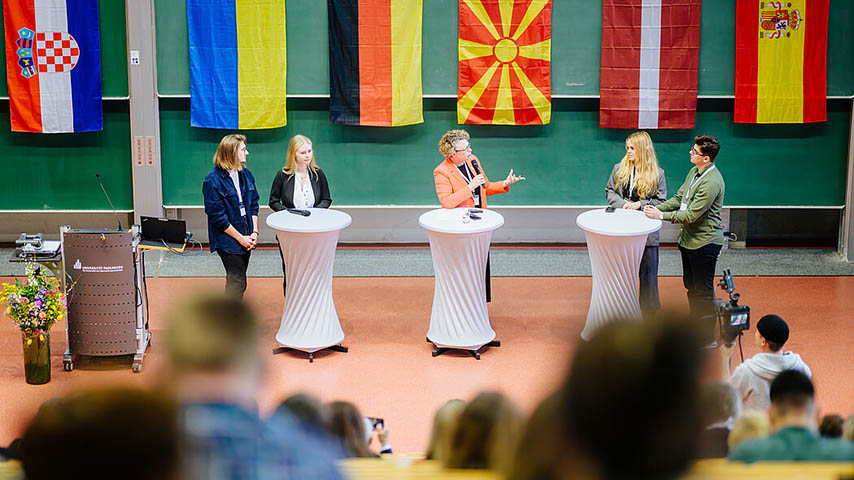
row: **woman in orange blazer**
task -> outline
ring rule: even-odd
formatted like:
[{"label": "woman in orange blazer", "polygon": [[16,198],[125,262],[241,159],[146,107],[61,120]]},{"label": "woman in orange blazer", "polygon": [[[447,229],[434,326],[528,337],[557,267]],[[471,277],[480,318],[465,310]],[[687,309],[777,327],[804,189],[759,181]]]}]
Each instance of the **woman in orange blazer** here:
[{"label": "woman in orange blazer", "polygon": [[490,182],[485,175],[477,157],[472,154],[469,134],[464,130],[450,130],[443,135],[439,142],[439,150],[445,160],[434,169],[434,178],[437,195],[443,208],[473,207],[486,208],[487,204],[486,196],[502,193],[509,191],[509,186],[526,178],[513,175],[513,168],[507,177],[501,182]]},{"label": "woman in orange blazer", "polygon": [[[437,195],[443,208],[451,209],[460,207],[487,208],[486,196],[509,191],[509,186],[525,178],[513,175],[513,168],[502,182],[490,182],[485,175],[477,157],[472,154],[469,134],[464,130],[450,130],[443,135],[439,142],[439,150],[445,160],[434,169],[434,179]],[[487,257],[485,280],[486,301],[491,302],[491,280],[489,258]]]}]

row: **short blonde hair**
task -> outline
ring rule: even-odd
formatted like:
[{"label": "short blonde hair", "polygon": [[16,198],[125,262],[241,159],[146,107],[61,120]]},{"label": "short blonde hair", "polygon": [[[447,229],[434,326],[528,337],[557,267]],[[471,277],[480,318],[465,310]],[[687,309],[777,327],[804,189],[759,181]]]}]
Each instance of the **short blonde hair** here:
[{"label": "short blonde hair", "polygon": [[438,144],[440,154],[445,158],[451,157],[455,151],[455,143],[460,140],[470,140],[470,136],[469,133],[462,129],[448,130],[441,138]]},{"label": "short blonde hair", "polygon": [[[289,142],[285,166],[281,169],[285,174],[292,175],[296,170],[296,161],[295,156],[297,151],[304,145],[312,145],[311,140],[306,136],[298,134],[293,137]],[[312,153],[312,158],[308,168],[316,175],[316,171],[318,167],[316,161],[313,150]]]},{"label": "short blonde hair", "polygon": [[237,153],[241,143],[246,144],[246,136],[239,134],[230,134],[223,137],[219,144],[213,159],[213,163],[215,167],[225,170],[242,170],[241,162],[239,161]]},{"label": "short blonde hair", "polygon": [[733,421],[733,425],[728,437],[727,442],[730,450],[742,442],[755,438],[764,437],[771,433],[771,425],[768,416],[765,412],[753,411],[747,411]]},{"label": "short blonde hair", "polygon": [[200,371],[227,371],[241,368],[258,360],[257,351],[260,335],[260,327],[256,316],[247,304],[239,300],[217,295],[199,295],[182,302],[171,314],[166,337],[167,352],[172,368],[177,372]]}]

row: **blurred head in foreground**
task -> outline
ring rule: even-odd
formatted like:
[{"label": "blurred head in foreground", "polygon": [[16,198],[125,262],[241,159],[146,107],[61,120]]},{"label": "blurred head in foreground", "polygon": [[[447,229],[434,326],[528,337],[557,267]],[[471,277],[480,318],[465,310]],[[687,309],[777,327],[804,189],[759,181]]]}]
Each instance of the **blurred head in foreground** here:
[{"label": "blurred head in foreground", "polygon": [[654,322],[619,322],[602,327],[590,341],[579,346],[572,364],[569,377],[564,387],[566,428],[581,450],[600,469],[602,478],[614,479],[673,478],[683,472],[694,455],[701,427],[698,375],[702,357],[700,337],[694,325],[686,319],[660,319]]},{"label": "blurred head in foreground", "polygon": [[464,400],[454,399],[447,402],[441,407],[437,411],[434,417],[430,441],[426,454],[427,459],[446,462],[450,456],[452,439],[459,417],[466,405]]},{"label": "blurred head in foreground", "polygon": [[120,478],[130,480],[149,480],[178,478],[178,438],[175,407],[172,402],[158,394],[130,388],[100,388],[72,395],[63,399],[56,400],[41,408],[27,429],[22,445],[22,462],[26,478],[30,480],[69,478]]},{"label": "blurred head in foreground", "polygon": [[480,394],[466,406],[460,415],[452,439],[450,453],[445,466],[452,468],[489,469],[502,473],[510,472],[516,446],[524,426],[524,418],[516,406],[502,394],[494,392],[486,392]]}]

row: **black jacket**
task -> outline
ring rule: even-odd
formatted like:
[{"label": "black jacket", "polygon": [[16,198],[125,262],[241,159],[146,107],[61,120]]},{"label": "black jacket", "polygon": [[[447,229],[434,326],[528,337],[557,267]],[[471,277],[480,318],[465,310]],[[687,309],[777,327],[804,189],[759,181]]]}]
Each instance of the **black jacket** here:
[{"label": "black jacket", "polygon": [[[276,175],[273,182],[269,198],[269,205],[273,211],[279,211],[289,208],[295,208],[293,200],[295,185],[295,174],[287,175],[280,169]],[[331,195],[326,177],[322,170],[319,167],[314,173],[309,168],[308,177],[312,187],[315,200],[314,207],[319,208],[327,208],[331,205],[332,201]]]}]

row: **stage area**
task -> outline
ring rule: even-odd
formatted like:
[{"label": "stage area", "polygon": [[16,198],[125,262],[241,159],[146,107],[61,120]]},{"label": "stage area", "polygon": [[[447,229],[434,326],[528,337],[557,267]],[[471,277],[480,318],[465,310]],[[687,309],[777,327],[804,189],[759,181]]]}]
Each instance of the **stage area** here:
[{"label": "stage area", "polygon": [[[264,338],[260,353],[267,359],[268,379],[258,405],[267,413],[284,397],[304,390],[326,401],[345,399],[354,402],[366,416],[385,417],[396,452],[422,452],[426,447],[432,416],[436,408],[451,398],[471,399],[480,390],[498,390],[507,394],[529,414],[545,395],[562,381],[583,326],[591,289],[590,277],[505,277],[493,279],[493,301],[489,306],[491,322],[503,346],[485,351],[480,362],[462,353],[431,358],[431,345],[425,342],[432,299],[433,279],[428,277],[386,278],[334,278],[334,297],[350,353],[320,353],[311,365],[303,354],[271,355],[283,305],[280,278],[250,278],[246,298],[262,317]],[[744,304],[750,305],[755,319],[766,313],[778,313],[790,323],[792,334],[786,348],[800,353],[813,371],[821,413],[854,414],[854,345],[847,336],[854,325],[854,277],[737,277],[736,282]],[[74,372],[62,372],[61,356],[65,349],[64,324],[58,324],[52,335],[52,381],[44,386],[31,386],[24,383],[21,338],[13,323],[3,317],[0,330],[0,444],[8,444],[22,429],[43,401],[85,386],[104,383],[155,386],[164,357],[162,333],[166,326],[165,314],[175,302],[197,290],[221,290],[223,278],[150,278],[152,344],[140,374],[131,373],[131,357],[107,358],[78,362]],[[673,309],[686,309],[684,290],[678,277],[661,277],[662,306]],[[712,351],[705,376],[715,375],[719,357]],[[744,342],[745,357],[755,353],[751,332]]]}]

